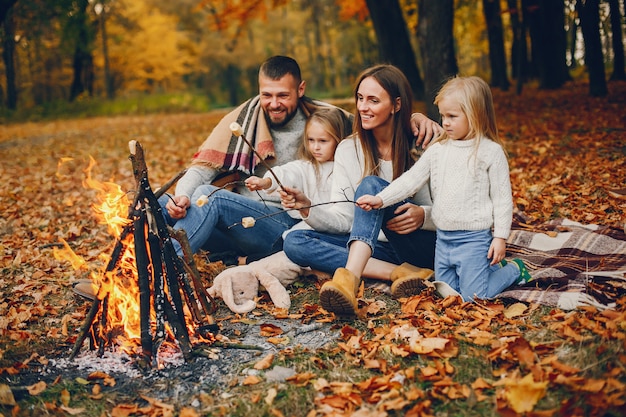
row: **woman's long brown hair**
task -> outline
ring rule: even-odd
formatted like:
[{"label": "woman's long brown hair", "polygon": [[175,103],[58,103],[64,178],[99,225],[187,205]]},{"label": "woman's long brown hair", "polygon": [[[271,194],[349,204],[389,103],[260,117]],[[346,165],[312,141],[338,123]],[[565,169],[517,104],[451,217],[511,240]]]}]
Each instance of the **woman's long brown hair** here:
[{"label": "woman's long brown hair", "polygon": [[[393,134],[392,141],[393,175],[394,179],[398,177],[412,166],[414,162],[409,151],[414,147],[414,138],[410,123],[413,99],[410,85],[405,75],[394,65],[382,64],[368,68],[360,74],[354,90],[355,104],[358,100],[357,93],[361,82],[366,78],[371,77],[377,81],[389,95],[393,104],[399,97],[400,101],[400,109],[393,114]],[[374,175],[379,175],[379,165],[378,161],[380,157],[378,153],[376,140],[372,132],[362,128],[361,117],[357,109],[353,130],[357,134],[363,149],[364,157],[364,171],[363,176]]]}]

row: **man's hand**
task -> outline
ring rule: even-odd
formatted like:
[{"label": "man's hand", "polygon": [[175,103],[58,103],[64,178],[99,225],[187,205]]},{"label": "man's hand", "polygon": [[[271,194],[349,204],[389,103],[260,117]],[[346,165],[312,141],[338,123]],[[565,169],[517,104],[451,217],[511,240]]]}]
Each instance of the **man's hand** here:
[{"label": "man's hand", "polygon": [[399,234],[408,234],[420,228],[423,224],[425,217],[425,212],[423,208],[417,205],[410,203],[406,203],[399,206],[395,211],[396,216],[389,220],[386,225],[387,228],[392,231]]},{"label": "man's hand", "polygon": [[499,238],[494,238],[491,243],[488,253],[487,257],[491,260],[490,265],[494,265],[498,263],[504,259],[506,252],[506,243],[505,239]]},{"label": "man's hand", "polygon": [[166,208],[170,217],[174,219],[180,219],[186,216],[187,208],[191,207],[190,206],[190,199],[186,196],[175,196],[171,199],[167,201]]},{"label": "man's hand", "polygon": [[416,141],[416,147],[422,146],[425,149],[431,141],[442,133],[443,131],[441,126],[421,113],[413,113],[411,116],[411,125]]}]

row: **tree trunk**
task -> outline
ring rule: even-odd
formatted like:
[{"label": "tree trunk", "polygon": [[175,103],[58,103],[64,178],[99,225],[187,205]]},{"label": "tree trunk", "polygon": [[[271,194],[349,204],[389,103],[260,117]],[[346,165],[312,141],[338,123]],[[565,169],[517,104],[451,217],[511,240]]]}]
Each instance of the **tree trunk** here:
[{"label": "tree trunk", "polygon": [[614,56],[613,63],[613,71],[610,80],[626,80],[624,51],[623,34],[621,23],[622,17],[618,0],[609,0],[610,10],[610,16],[612,39],[612,48]]},{"label": "tree trunk", "polygon": [[4,22],[5,19],[10,10],[17,1],[18,0],[2,0],[0,3],[0,22]]},{"label": "tree trunk", "polygon": [[440,117],[437,107],[432,103],[439,89],[446,79],[457,74],[458,70],[454,50],[453,23],[454,10],[453,5],[453,0],[440,0],[436,1],[426,0],[421,0],[418,5],[418,13],[419,19],[417,33],[422,58],[424,65],[424,77],[425,97],[428,118],[439,121]]},{"label": "tree trunk", "polygon": [[70,90],[70,95],[69,100],[72,101],[78,97],[83,92],[87,89],[86,83],[89,78],[89,73],[90,67],[89,62],[93,60],[90,50],[91,46],[90,36],[88,30],[87,8],[89,4],[89,0],[80,0],[75,11],[77,13],[72,17],[76,28],[76,41],[74,49],[73,62],[73,78]]},{"label": "tree trunk", "polygon": [[499,88],[504,91],[508,90],[509,82],[507,75],[507,66],[504,45],[503,24],[502,26],[500,0],[483,0],[483,10],[486,22],[489,45],[489,53],[491,73],[491,85]]},{"label": "tree trunk", "polygon": [[106,26],[106,5],[102,1],[102,8],[100,14],[100,27],[101,33],[102,47],[104,70],[104,80],[106,95],[107,99],[114,99],[115,94],[112,77],[111,77],[109,56],[108,49],[108,36]]},{"label": "tree trunk", "polygon": [[605,74],[599,23],[599,0],[577,0],[577,8],[580,18],[585,50],[585,61],[589,75],[589,94],[594,97],[602,97],[608,94]]},{"label": "tree trunk", "polygon": [[15,29],[14,25],[13,14],[11,10],[7,10],[4,14],[3,25],[4,32],[3,43],[3,49],[2,54],[4,63],[6,79],[7,97],[6,104],[9,109],[14,110],[17,108],[17,96],[16,77],[14,56],[15,54]]},{"label": "tree trunk", "polygon": [[[547,89],[556,89],[561,87],[569,78],[566,61],[566,38],[564,9],[565,5],[563,0],[529,0],[524,11],[525,21],[532,21],[535,29],[531,30],[532,46],[533,51],[534,65],[538,72],[540,83],[540,88]],[[529,19],[525,19],[528,14]]]},{"label": "tree trunk", "polygon": [[424,99],[424,85],[417,66],[416,60],[400,5],[398,0],[389,0],[385,1],[373,0],[366,0],[366,2],[378,41],[380,57],[382,61],[395,65],[405,74],[409,81],[414,95],[416,99],[420,100]]},{"label": "tree trunk", "polygon": [[511,23],[511,27],[513,34],[513,40],[511,48],[512,66],[512,72],[513,76],[516,80],[516,94],[521,94],[524,82],[525,82],[528,76],[527,72],[528,64],[527,54],[526,33],[524,22],[522,18],[521,7],[518,0],[507,0],[510,13]]}]

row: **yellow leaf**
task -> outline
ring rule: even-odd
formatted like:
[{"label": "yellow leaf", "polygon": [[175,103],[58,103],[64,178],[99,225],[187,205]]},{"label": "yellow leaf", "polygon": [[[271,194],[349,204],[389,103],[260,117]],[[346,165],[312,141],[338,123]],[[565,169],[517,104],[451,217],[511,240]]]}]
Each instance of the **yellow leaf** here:
[{"label": "yellow leaf", "polygon": [[13,394],[9,386],[5,384],[0,384],[0,404],[3,405],[8,405],[12,406],[16,404]]},{"label": "yellow leaf", "polygon": [[526,311],[527,307],[525,304],[521,303],[515,303],[504,310],[504,313],[503,313],[506,318],[511,318],[520,316]]},{"label": "yellow leaf", "polygon": [[267,405],[270,406],[272,405],[274,400],[277,395],[277,390],[274,388],[270,388],[268,391],[266,396],[264,400]]},{"label": "yellow leaf", "polygon": [[27,389],[30,395],[37,395],[44,391],[47,387],[47,384],[43,381],[38,382],[38,383],[28,386]]},{"label": "yellow leaf", "polygon": [[61,406],[60,409],[71,415],[78,415],[84,412],[85,410],[85,408],[73,408],[65,406]]},{"label": "yellow leaf", "polygon": [[419,354],[426,354],[431,353],[436,350],[443,350],[449,341],[448,339],[435,337],[428,338],[423,338],[412,340],[410,343],[410,348],[412,352]]},{"label": "yellow leaf", "polygon": [[518,413],[523,413],[532,411],[537,402],[545,395],[546,389],[548,382],[534,382],[532,374],[530,373],[520,380],[510,380],[506,381],[506,397],[513,410]]}]

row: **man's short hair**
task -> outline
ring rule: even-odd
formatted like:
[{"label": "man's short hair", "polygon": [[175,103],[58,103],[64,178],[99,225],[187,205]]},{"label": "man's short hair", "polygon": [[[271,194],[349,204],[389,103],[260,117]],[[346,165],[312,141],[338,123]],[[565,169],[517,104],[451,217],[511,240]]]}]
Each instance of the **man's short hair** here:
[{"label": "man's short hair", "polygon": [[299,65],[293,58],[285,56],[272,56],[263,63],[260,68],[260,74],[273,80],[277,80],[290,73],[294,78],[298,86],[301,81],[301,71]]}]

